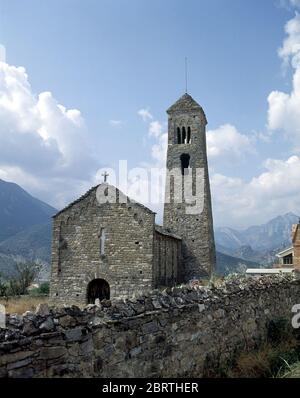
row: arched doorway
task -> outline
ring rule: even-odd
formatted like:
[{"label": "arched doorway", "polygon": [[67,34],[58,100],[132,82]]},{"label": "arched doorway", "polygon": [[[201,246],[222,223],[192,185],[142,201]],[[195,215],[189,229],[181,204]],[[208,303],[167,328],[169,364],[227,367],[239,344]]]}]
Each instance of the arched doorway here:
[{"label": "arched doorway", "polygon": [[94,279],[88,284],[87,291],[87,300],[88,304],[94,304],[96,299],[102,300],[106,299],[110,299],[110,287],[107,281],[103,279]]}]

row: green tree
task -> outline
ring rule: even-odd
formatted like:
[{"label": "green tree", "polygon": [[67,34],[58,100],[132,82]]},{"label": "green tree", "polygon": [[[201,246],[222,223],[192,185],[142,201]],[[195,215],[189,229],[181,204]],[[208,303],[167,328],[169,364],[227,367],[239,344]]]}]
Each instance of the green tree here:
[{"label": "green tree", "polygon": [[0,272],[0,297],[6,296],[8,287],[6,282],[4,281],[2,276]]},{"label": "green tree", "polygon": [[9,283],[9,295],[23,295],[28,293],[28,288],[34,281],[38,275],[40,271],[41,267],[40,265],[33,262],[28,262],[24,263],[19,263],[15,264],[14,276],[10,278]]},{"label": "green tree", "polygon": [[44,295],[48,295],[49,293],[49,282],[45,282],[41,284],[39,289],[41,294]]}]

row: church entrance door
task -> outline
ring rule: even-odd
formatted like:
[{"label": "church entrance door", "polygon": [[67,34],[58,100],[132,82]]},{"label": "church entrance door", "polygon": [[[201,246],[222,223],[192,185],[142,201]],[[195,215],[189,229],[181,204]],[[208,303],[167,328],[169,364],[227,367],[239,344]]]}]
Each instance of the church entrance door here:
[{"label": "church entrance door", "polygon": [[110,287],[107,281],[103,279],[94,279],[88,284],[87,293],[87,298],[88,304],[94,304],[96,299],[102,300],[107,299],[107,301],[110,297]]}]

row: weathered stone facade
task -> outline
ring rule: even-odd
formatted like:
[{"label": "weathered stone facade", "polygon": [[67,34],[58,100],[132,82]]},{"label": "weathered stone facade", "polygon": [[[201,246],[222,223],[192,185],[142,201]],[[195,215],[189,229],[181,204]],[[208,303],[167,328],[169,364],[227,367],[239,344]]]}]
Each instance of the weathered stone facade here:
[{"label": "weathered stone facade", "polygon": [[269,322],[283,317],[290,323],[292,315],[291,308],[300,301],[300,281],[288,276],[269,276],[258,279],[254,278],[230,280],[217,288],[181,286],[127,300],[113,302],[103,301],[100,307],[91,305],[83,310],[76,307],[50,309],[42,305],[35,314],[28,312],[23,315],[7,315],[7,329],[0,329],[0,377],[202,377],[215,367],[223,364],[241,350],[251,350],[265,339]]},{"label": "weathered stone facade", "polygon": [[156,288],[160,286],[174,286],[178,283],[181,264],[181,238],[177,237],[172,234],[165,231],[162,227],[156,226],[154,242],[154,276],[155,274],[154,287]]},{"label": "weathered stone facade", "polygon": [[[180,157],[183,153],[190,157],[189,165],[195,172],[198,167],[204,172],[200,179],[204,189],[199,188],[198,180],[193,175],[192,186],[197,189],[198,200],[205,205],[195,214],[189,214],[187,203],[166,203],[164,210],[164,228],[155,225],[155,213],[144,206],[132,201],[114,187],[105,183],[93,188],[80,198],[58,213],[53,220],[52,263],[50,295],[51,302],[55,303],[83,305],[87,303],[94,303],[96,299],[129,297],[162,286],[174,286],[180,282],[211,275],[215,262],[215,253],[208,170],[207,164],[205,131],[206,119],[203,110],[187,93],[169,109],[169,139],[167,159],[167,169],[182,168]],[[178,143],[177,129],[186,127],[186,136],[183,143]],[[97,192],[100,187],[103,192],[107,189],[107,201],[97,201]],[[180,173],[180,188],[184,187]],[[109,191],[116,191],[116,202],[114,196]],[[171,197],[174,192],[174,184],[171,188]]]},{"label": "weathered stone facade", "polygon": [[[53,220],[52,261],[50,295],[51,303],[72,304],[84,305],[89,302],[89,284],[94,281],[105,281],[108,285],[109,292],[107,297],[93,297],[101,299],[105,298],[128,297],[149,291],[158,285],[169,286],[176,284],[178,279],[177,272],[180,247],[180,239],[159,229],[160,232],[156,231],[155,220],[155,213],[143,206],[126,198],[114,187],[104,184],[106,188],[116,193],[116,203],[98,203],[96,195],[98,187],[93,188],[82,197],[57,214]],[[104,253],[101,253],[101,231],[105,231]],[[158,241],[162,242],[159,254],[155,259],[156,249],[153,248]],[[120,203],[120,196],[125,203]]]},{"label": "weathered stone facade", "polygon": [[[215,249],[210,188],[208,169],[206,143],[206,116],[200,105],[189,95],[185,94],[172,106],[168,110],[168,135],[167,168],[169,174],[173,175],[174,171],[179,170],[180,178],[167,179],[164,212],[164,226],[182,237],[183,261],[181,279],[186,282],[193,278],[199,279],[204,276],[210,276],[215,266]],[[197,200],[195,204],[190,204],[185,196],[188,186]],[[182,203],[178,203],[176,191],[183,192]],[[187,179],[182,175],[185,170],[185,174],[192,173],[190,186]],[[197,211],[195,205],[198,202],[200,208]],[[198,175],[195,173],[198,168]]]}]

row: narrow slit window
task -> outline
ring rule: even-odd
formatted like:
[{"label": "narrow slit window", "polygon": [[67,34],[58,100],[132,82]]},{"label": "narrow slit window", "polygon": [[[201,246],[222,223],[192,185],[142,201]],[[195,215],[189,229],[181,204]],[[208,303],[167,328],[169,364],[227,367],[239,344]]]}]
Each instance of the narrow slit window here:
[{"label": "narrow slit window", "polygon": [[191,142],[191,129],[192,128],[188,127],[187,132],[187,143],[190,144]]},{"label": "narrow slit window", "polygon": [[182,129],[182,143],[185,144],[186,144],[186,130],[184,126]]},{"label": "narrow slit window", "polygon": [[177,143],[180,144],[181,144],[181,134],[179,126],[177,129]]},{"label": "narrow slit window", "polygon": [[101,228],[100,233],[100,255],[104,255],[105,253],[105,244],[106,232],[104,228]]}]

